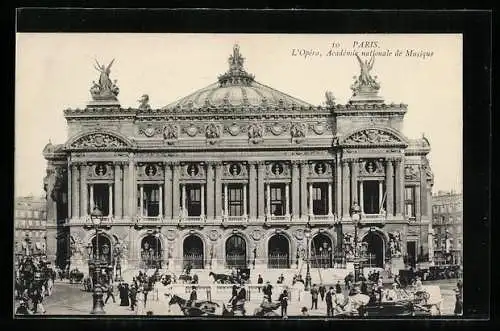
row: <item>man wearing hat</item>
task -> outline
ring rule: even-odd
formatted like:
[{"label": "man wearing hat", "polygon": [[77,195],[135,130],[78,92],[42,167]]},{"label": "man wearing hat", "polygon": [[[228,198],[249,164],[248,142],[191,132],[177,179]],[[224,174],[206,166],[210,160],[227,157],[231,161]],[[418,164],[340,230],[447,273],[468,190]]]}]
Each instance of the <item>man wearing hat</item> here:
[{"label": "man wearing hat", "polygon": [[192,286],[192,289],[189,300],[186,304],[188,306],[192,306],[193,304],[197,299],[197,297],[196,286]]},{"label": "man wearing hat", "polygon": [[325,299],[327,307],[327,316],[333,316],[333,298],[335,294],[334,292],[334,288],[332,287],[330,287],[328,291],[326,293]]},{"label": "man wearing hat", "polygon": [[288,297],[288,293],[286,288],[285,287],[279,298],[279,300],[281,304],[281,317],[285,319],[288,318],[287,315]]},{"label": "man wearing hat", "polygon": [[266,285],[263,289],[264,298],[267,298],[267,300],[270,304],[271,303],[272,293],[272,286],[268,280],[266,283]]},{"label": "man wearing hat", "polygon": [[131,310],[135,310],[137,297],[137,285],[134,283],[131,284],[129,293],[130,301],[130,306]]}]

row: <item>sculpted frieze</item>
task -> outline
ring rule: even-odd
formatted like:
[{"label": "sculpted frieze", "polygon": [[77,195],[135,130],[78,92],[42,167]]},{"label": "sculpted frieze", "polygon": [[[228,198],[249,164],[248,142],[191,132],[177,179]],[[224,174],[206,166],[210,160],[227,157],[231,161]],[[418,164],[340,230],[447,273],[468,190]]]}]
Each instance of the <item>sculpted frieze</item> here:
[{"label": "sculpted frieze", "polygon": [[190,123],[190,124],[182,126],[182,132],[183,132],[189,136],[191,137],[195,137],[199,132],[203,130],[203,127],[194,123]]},{"label": "sculpted frieze", "polygon": [[255,144],[261,142],[263,139],[263,128],[261,124],[257,123],[253,123],[248,126],[248,136],[251,142]]},{"label": "sculpted frieze", "polygon": [[147,162],[149,163],[138,163],[137,168],[137,176],[138,180],[163,180],[164,178],[164,173],[161,164],[157,163]]},{"label": "sculpted frieze", "polygon": [[401,143],[400,139],[393,134],[382,130],[376,129],[364,129],[366,130],[359,131],[351,135],[345,139],[344,144],[382,144]]},{"label": "sculpted frieze", "polygon": [[184,179],[201,179],[205,178],[205,170],[204,166],[200,163],[196,162],[191,162],[182,165],[181,178]]},{"label": "sculpted frieze", "polygon": [[242,129],[241,125],[237,123],[232,123],[224,126],[224,131],[231,135],[232,136],[237,136],[241,133]]},{"label": "sculpted frieze", "polygon": [[359,171],[359,175],[367,177],[368,176],[384,176],[385,174],[385,168],[383,164],[380,160],[368,159],[370,160],[363,160],[360,162]]},{"label": "sculpted frieze", "polygon": [[80,138],[71,144],[70,148],[120,148],[127,147],[126,143],[118,138],[110,134],[104,133],[93,133]]},{"label": "sculpted frieze", "polygon": [[247,167],[245,163],[233,162],[228,163],[224,164],[223,177],[226,178],[246,178],[248,175]]},{"label": "sculpted frieze", "polygon": [[290,177],[291,173],[290,167],[290,163],[277,161],[267,164],[266,169],[266,173],[268,178],[286,178]]},{"label": "sculpted frieze", "polygon": [[154,125],[150,123],[146,125],[140,125],[138,131],[139,135],[143,135],[147,137],[153,137],[156,135],[160,135],[162,131],[161,126],[157,124],[158,125]]},{"label": "sculpted frieze", "polygon": [[405,165],[405,180],[412,181],[418,181],[420,178],[420,170],[418,165]]},{"label": "sculpted frieze", "polygon": [[113,179],[114,177],[114,167],[109,163],[101,162],[97,162],[95,163],[89,163],[88,169],[88,173],[87,175],[89,179]]},{"label": "sculpted frieze", "polygon": [[332,130],[332,126],[326,122],[318,122],[314,123],[310,123],[309,125],[309,129],[313,131],[315,134],[319,135],[323,135],[324,133]]},{"label": "sculpted frieze", "polygon": [[333,173],[333,169],[331,163],[326,161],[317,161],[310,164],[310,170],[309,172],[311,177],[320,177],[318,178],[330,177]]}]

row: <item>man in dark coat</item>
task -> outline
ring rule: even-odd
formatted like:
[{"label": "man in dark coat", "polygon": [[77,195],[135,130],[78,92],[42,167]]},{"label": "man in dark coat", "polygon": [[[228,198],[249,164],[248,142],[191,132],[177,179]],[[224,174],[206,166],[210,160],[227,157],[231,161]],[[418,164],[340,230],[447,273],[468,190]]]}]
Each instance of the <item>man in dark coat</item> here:
[{"label": "man in dark coat", "polygon": [[318,300],[318,296],[319,292],[318,288],[316,284],[314,284],[310,291],[311,295],[312,302],[311,306],[311,310],[315,309],[319,309],[317,308]]},{"label": "man in dark coat", "polygon": [[334,291],[333,287],[330,287],[329,291],[326,294],[327,315],[328,316],[333,316],[333,302],[332,297],[334,294],[333,290]]},{"label": "man in dark coat", "polygon": [[326,291],[326,287],[322,284],[320,284],[319,289],[319,293],[322,301],[324,301],[324,299]]},{"label": "man in dark coat", "polygon": [[261,290],[261,286],[263,283],[263,279],[261,275],[259,273],[257,283],[259,285],[258,288],[259,293]]},{"label": "man in dark coat", "polygon": [[195,301],[197,300],[197,296],[196,287],[194,286],[192,286],[192,289],[189,300],[186,304],[189,306],[192,306]]},{"label": "man in dark coat", "polygon": [[131,310],[135,310],[135,309],[137,302],[137,288],[133,283],[132,286],[131,285],[129,293],[130,301],[130,306]]},{"label": "man in dark coat", "polygon": [[288,293],[286,289],[284,289],[279,298],[279,300],[281,304],[281,317],[286,319],[287,317],[288,296]]},{"label": "man in dark coat", "polygon": [[242,286],[238,286],[239,288],[239,290],[237,294],[237,301],[244,300],[246,300],[246,289]]},{"label": "man in dark coat", "polygon": [[263,289],[263,292],[269,303],[271,303],[272,299],[272,286],[269,281],[268,281]]},{"label": "man in dark coat", "polygon": [[336,285],[335,286],[335,292],[338,293],[342,293],[342,288],[340,282],[341,281],[337,281]]},{"label": "man in dark coat", "polygon": [[107,295],[104,303],[106,304],[110,297],[113,299],[113,303],[115,303],[115,299],[113,291],[113,287],[112,283],[109,283],[107,286]]}]

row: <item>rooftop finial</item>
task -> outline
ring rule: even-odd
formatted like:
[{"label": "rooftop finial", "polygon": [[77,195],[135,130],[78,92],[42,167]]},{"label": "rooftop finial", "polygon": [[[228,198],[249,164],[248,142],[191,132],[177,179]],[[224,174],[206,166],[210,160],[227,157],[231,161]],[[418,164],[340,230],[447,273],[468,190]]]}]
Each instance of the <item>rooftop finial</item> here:
[{"label": "rooftop finial", "polygon": [[233,51],[232,55],[228,58],[229,66],[229,71],[219,77],[219,82],[222,87],[230,85],[248,85],[254,80],[254,76],[246,72],[243,67],[244,59],[241,55],[239,45],[236,43],[233,47]]}]

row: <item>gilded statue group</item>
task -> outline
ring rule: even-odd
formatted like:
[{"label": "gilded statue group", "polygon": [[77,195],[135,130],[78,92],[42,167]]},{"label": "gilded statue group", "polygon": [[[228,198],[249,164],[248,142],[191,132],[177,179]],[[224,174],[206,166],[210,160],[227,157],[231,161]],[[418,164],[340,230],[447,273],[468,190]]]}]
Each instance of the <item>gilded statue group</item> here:
[{"label": "gilded statue group", "polygon": [[110,78],[110,70],[113,63],[115,59],[113,59],[108,66],[102,65],[95,59],[96,65],[93,66],[100,74],[98,82],[93,81],[93,84],[90,90],[92,97],[96,100],[100,100],[107,99],[116,100],[116,96],[119,94],[119,89],[116,84],[116,80],[113,82]]},{"label": "gilded statue group", "polygon": [[359,91],[368,89],[369,90],[378,90],[380,87],[375,78],[371,76],[370,72],[373,68],[375,57],[373,56],[368,60],[362,60],[358,54],[356,54],[356,57],[360,66],[360,75],[356,79],[355,83],[351,87],[355,94],[356,95]]}]

